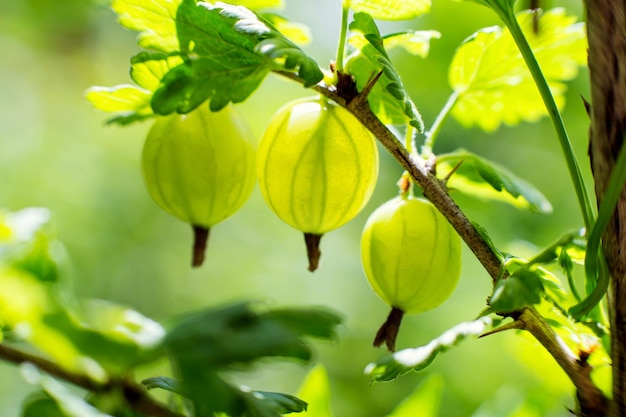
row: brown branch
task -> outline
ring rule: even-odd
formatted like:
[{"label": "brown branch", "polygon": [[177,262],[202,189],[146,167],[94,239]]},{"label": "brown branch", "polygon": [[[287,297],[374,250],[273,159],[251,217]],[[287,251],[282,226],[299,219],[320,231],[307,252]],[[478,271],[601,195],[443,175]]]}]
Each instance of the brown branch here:
[{"label": "brown branch", "polygon": [[539,314],[534,308],[525,308],[516,318],[517,328],[528,331],[552,356],[570,379],[576,388],[579,405],[578,416],[583,417],[598,417],[605,416],[608,404],[608,400],[603,393],[592,381],[590,375],[593,368],[589,365],[587,361],[576,356],[562,341],[550,326]]},{"label": "brown branch", "polygon": [[[590,75],[591,99],[590,110],[591,122],[589,151],[598,204],[602,203],[609,180],[626,134],[626,3],[622,0],[587,0],[586,6],[589,53],[588,59]],[[626,220],[626,191],[623,190],[612,219],[604,234],[602,244],[611,276],[609,296],[609,309],[611,321],[611,352],[613,376],[613,398],[610,411],[611,416],[626,416]]]},{"label": "brown branch", "polygon": [[39,369],[54,377],[82,388],[95,393],[105,393],[110,391],[116,387],[121,387],[128,405],[134,410],[144,415],[154,417],[186,417],[181,414],[175,412],[158,402],[149,397],[146,390],[141,386],[132,382],[124,380],[111,380],[104,384],[94,381],[86,376],[65,370],[55,363],[47,359],[14,348],[0,342],[0,360],[17,364],[30,363],[34,365]]}]

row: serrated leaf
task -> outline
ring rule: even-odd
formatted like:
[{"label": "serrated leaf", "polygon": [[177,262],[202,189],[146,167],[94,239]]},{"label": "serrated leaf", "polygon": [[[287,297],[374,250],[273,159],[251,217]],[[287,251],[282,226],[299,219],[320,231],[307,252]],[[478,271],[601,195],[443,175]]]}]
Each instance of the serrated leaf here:
[{"label": "serrated leaf", "polygon": [[[450,66],[449,81],[458,98],[451,114],[463,125],[467,127],[476,125],[489,132],[494,131],[502,124],[515,125],[523,121],[535,121],[546,114],[545,107],[528,69],[509,31],[498,27],[492,27],[478,31],[464,42],[458,49]],[[546,12],[540,18],[539,31],[536,35],[533,30],[533,13],[529,11],[519,13],[517,17],[544,74],[558,106],[563,107],[566,88],[564,81],[573,79],[577,74],[579,66],[586,64],[586,37],[583,23],[575,23],[575,17],[568,16],[561,7]]]},{"label": "serrated leaf", "polygon": [[370,377],[370,381],[375,382],[380,382],[389,381],[407,373],[424,369],[432,363],[438,354],[443,352],[456,345],[469,337],[478,336],[485,332],[485,328],[492,326],[492,319],[485,316],[471,322],[462,323],[447,331],[427,344],[416,348],[405,349],[388,355],[366,367],[365,372]]},{"label": "serrated leaf", "polygon": [[151,49],[167,53],[179,50],[179,43],[176,30],[176,17],[179,6],[183,0],[113,0],[112,5],[113,10],[117,13],[120,24],[126,28],[140,32],[138,36],[138,44],[144,48]]},{"label": "serrated leaf", "polygon": [[432,374],[415,389],[413,393],[402,401],[387,417],[435,417],[439,416],[439,411],[442,398],[443,384],[443,378],[437,374]]},{"label": "serrated leaf", "polygon": [[153,113],[150,107],[151,91],[132,85],[119,85],[112,87],[93,86],[89,88],[86,93],[87,100],[91,102],[96,109],[107,112],[111,112],[128,113],[133,112],[139,115],[148,115]]},{"label": "serrated leaf", "polygon": [[552,212],[552,206],[545,196],[537,189],[526,181],[520,178],[505,168],[493,162],[487,160],[465,150],[461,150],[448,154],[442,154],[437,157],[437,174],[442,178],[447,176],[454,168],[459,166],[450,177],[447,183],[448,188],[457,190],[471,196],[503,202],[518,208],[528,209],[533,212],[545,214]]},{"label": "serrated leaf", "polygon": [[308,402],[307,417],[333,417],[330,405],[330,392],[328,376],[326,369],[321,365],[317,365],[308,373],[298,392],[297,396]]},{"label": "serrated leaf", "polygon": [[86,93],[86,98],[97,109],[102,111],[116,113],[116,116],[108,120],[107,123],[116,123],[123,125],[142,120],[152,116],[153,112],[150,106],[150,101],[153,93],[133,85],[120,85],[112,87],[107,87],[95,86],[88,89]]},{"label": "serrated leaf", "polygon": [[540,294],[544,292],[544,286],[541,278],[535,270],[530,270],[526,268],[521,268],[506,278],[498,281],[489,300],[489,304],[493,311],[499,313],[506,313],[519,310],[524,307],[539,303],[541,300]]},{"label": "serrated leaf", "polygon": [[[360,91],[373,76],[382,71],[382,75],[372,90],[368,98],[370,106],[379,119],[386,124],[404,125],[410,124],[416,128],[419,132],[423,132],[424,127],[422,118],[406,90],[386,51],[385,41],[381,36],[376,24],[367,13],[355,13],[354,20],[350,25],[351,35],[348,42],[355,51],[347,58],[345,68],[356,79],[357,87]],[[436,36],[436,32],[427,31],[419,34],[413,33],[412,39],[416,42],[421,37],[425,42]],[[389,41],[392,46],[406,45],[407,39],[398,34],[394,42],[394,37]],[[414,45],[414,49],[419,49]]]},{"label": "serrated leaf", "polygon": [[132,80],[139,86],[152,92],[158,88],[163,77],[167,72],[183,63],[183,58],[177,54],[169,54],[140,52],[140,53],[131,58],[131,68],[130,75]]},{"label": "serrated leaf", "polygon": [[[244,7],[218,2],[213,5],[201,2],[196,5],[194,0],[184,0],[177,14],[177,27],[182,53],[192,53],[195,58],[190,61],[197,61],[195,73],[214,78],[211,84],[216,90],[214,94],[221,103],[227,98],[234,102],[239,102],[250,94],[269,70],[281,70],[294,72],[303,80],[306,87],[316,84],[324,77],[319,65],[292,42],[275,29],[270,23]],[[234,89],[240,90],[229,95],[228,91]]]},{"label": "serrated leaf", "polygon": [[405,20],[414,18],[427,13],[430,11],[431,4],[431,0],[347,0],[343,3],[347,3],[352,10],[356,12],[362,12],[367,13],[376,19],[391,20]]},{"label": "serrated leaf", "polygon": [[[97,87],[90,89],[87,94],[90,101],[101,110],[119,112],[111,122],[125,124],[144,119],[152,114],[166,115],[173,112],[187,113],[209,99],[211,110],[217,111],[231,102],[236,103],[243,101],[254,91],[270,71],[286,71],[295,73],[307,88],[324,78],[319,65],[287,38],[269,22],[245,7],[219,2],[214,4],[192,0],[133,0],[129,2],[118,0],[113,5],[120,18],[120,23],[126,27],[140,32],[139,43],[142,47],[158,50],[157,54],[140,54],[133,59],[131,75],[140,88],[125,85],[111,88]],[[279,26],[290,27],[285,21],[279,21]],[[261,3],[253,2],[259,8]]]},{"label": "serrated leaf", "polygon": [[131,78],[137,85],[121,85],[110,87],[93,86],[86,91],[86,97],[97,110],[118,114],[111,119],[107,123],[127,124],[153,116],[153,112],[150,104],[154,91],[159,87],[161,79],[170,70],[180,65],[183,61],[179,55],[170,55],[159,53],[151,53],[143,52],[138,54],[131,59]]}]

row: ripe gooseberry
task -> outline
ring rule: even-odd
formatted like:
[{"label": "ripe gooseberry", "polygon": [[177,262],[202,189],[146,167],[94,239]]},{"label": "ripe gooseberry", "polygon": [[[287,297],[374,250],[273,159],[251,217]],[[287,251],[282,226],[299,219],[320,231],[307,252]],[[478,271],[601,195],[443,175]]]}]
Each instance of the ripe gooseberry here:
[{"label": "ripe gooseberry", "polygon": [[309,271],[317,269],[320,255],[319,244],[322,235],[345,224],[357,215],[371,197],[378,176],[378,151],[372,135],[350,112],[335,103],[322,98],[306,98],[293,101],[280,108],[269,123],[259,145],[257,164],[257,170],[261,192],[268,205],[284,222],[304,233],[309,261]]},{"label": "ripe gooseberry", "polygon": [[143,150],[142,167],[146,186],[151,196],[163,210],[192,225],[194,233],[193,267],[202,265],[210,228],[235,213],[244,203],[252,192],[255,182],[255,145],[253,135],[243,119],[236,113],[232,106],[228,106],[217,112],[211,112],[206,104],[185,115],[174,114],[159,118],[148,133]]},{"label": "ripe gooseberry", "polygon": [[389,350],[395,350],[395,341],[403,315],[418,313],[433,309],[441,304],[451,295],[457,284],[461,270],[461,240],[457,233],[439,211],[427,199],[399,196],[385,203],[374,211],[366,222],[361,239],[361,252],[363,267],[370,285],[379,297],[392,308],[390,315],[378,332],[374,341],[375,347],[385,343]]}]

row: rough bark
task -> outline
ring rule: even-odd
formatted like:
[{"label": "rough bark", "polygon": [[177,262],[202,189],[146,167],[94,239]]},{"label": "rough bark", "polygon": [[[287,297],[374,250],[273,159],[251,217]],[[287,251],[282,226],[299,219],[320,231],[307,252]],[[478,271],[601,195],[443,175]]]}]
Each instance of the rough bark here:
[{"label": "rough bark", "polygon": [[[587,0],[586,5],[588,26],[591,102],[590,157],[598,202],[602,202],[610,176],[626,133],[626,2],[622,0]],[[623,191],[612,219],[603,237],[603,247],[607,260],[611,276],[611,282],[609,298],[609,308],[611,316],[611,329],[613,372],[613,399],[610,412],[610,416],[626,416],[626,192]]]}]

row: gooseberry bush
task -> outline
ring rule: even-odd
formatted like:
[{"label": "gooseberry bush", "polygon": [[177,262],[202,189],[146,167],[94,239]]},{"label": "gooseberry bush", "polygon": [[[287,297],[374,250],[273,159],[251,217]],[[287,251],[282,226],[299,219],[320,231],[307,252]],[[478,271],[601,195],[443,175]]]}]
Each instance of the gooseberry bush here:
[{"label": "gooseberry bush", "polygon": [[[290,227],[304,235],[303,251],[312,274],[323,274],[322,236],[348,223],[364,209],[378,181],[380,149],[390,154],[404,171],[397,181],[383,186],[397,189],[397,196],[371,212],[360,237],[363,276],[391,312],[372,339],[375,346],[385,346],[389,352],[362,365],[372,382],[390,381],[429,366],[438,355],[464,341],[509,330],[522,330],[533,336],[569,377],[575,390],[576,416],[626,415],[624,332],[625,308],[621,306],[624,264],[621,260],[620,196],[626,180],[626,156],[620,151],[625,129],[624,30],[624,5],[589,3],[589,32],[563,9],[516,9],[513,0],[475,0],[499,16],[503,26],[484,28],[468,36],[451,59],[448,78],[452,93],[436,119],[426,124],[389,54],[398,47],[427,60],[431,40],[446,35],[430,30],[381,34],[379,21],[410,21],[430,11],[430,0],[345,0],[333,11],[342,15],[336,57],[329,63],[317,63],[306,51],[307,31],[279,14],[281,0],[245,0],[215,3],[192,0],[111,0],[122,27],[138,32],[139,53],[130,59],[131,84],[88,88],[87,99],[99,110],[113,114],[109,124],[152,123],[140,160],[147,192],[164,211],[189,224],[193,231],[192,267],[212,268],[203,261],[210,230],[242,208],[257,182],[270,209]],[[175,318],[166,326],[113,302],[76,299],[67,282],[68,257],[53,234],[47,209],[35,208],[3,213],[0,219],[0,359],[21,365],[24,377],[40,390],[24,401],[22,416],[64,417],[147,416],[277,416],[290,413],[330,416],[324,368],[314,367],[297,394],[257,391],[232,383],[227,375],[270,357],[312,362],[311,338],[336,339],[340,315],[322,308],[270,308],[251,301],[211,307]],[[568,168],[581,213],[581,229],[554,236],[552,244],[529,257],[502,251],[491,242],[489,231],[473,221],[455,204],[454,192],[543,214],[553,209],[538,189],[502,166],[464,149],[438,154],[439,132],[450,116],[466,128],[477,127],[491,133],[501,126],[532,122],[548,115]],[[403,316],[435,309],[450,296],[460,279],[490,279],[493,286],[482,311],[459,312],[460,323],[423,346],[395,350]],[[560,113],[567,84],[589,60],[592,92],[587,108],[591,119],[590,150],[597,196],[589,195]],[[285,102],[275,113],[259,141],[254,138],[238,105],[251,97],[271,72],[303,87],[303,99]],[[437,415],[438,384],[427,383],[389,415]],[[486,277],[462,277],[462,241],[484,267]],[[167,361],[172,373],[135,380],[136,369],[157,361]],[[613,374],[594,372],[612,366]]]}]

